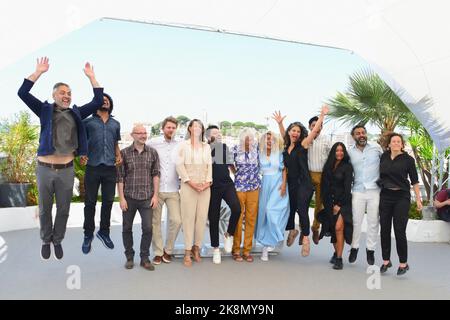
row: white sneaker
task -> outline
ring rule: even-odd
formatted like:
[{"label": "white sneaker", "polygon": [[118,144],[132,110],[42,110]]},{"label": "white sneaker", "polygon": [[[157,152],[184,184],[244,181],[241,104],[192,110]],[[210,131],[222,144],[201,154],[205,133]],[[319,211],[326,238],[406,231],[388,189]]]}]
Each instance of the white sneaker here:
[{"label": "white sneaker", "polygon": [[213,263],[216,264],[220,264],[221,262],[221,254],[220,249],[214,249],[213,254]]},{"label": "white sneaker", "polygon": [[275,247],[269,246],[267,248],[268,253],[269,252],[271,252],[275,250]]},{"label": "white sneaker", "polygon": [[229,235],[230,236],[224,236],[224,250],[226,253],[230,253],[232,252],[233,240],[233,236]]},{"label": "white sneaker", "polygon": [[268,247],[265,246],[264,248],[263,246],[261,258],[262,261],[267,261],[265,262],[269,261],[269,252]]}]

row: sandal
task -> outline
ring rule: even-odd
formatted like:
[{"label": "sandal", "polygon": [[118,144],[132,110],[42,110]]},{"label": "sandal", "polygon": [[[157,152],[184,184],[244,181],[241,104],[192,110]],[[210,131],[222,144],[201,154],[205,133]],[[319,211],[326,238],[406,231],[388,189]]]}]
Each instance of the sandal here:
[{"label": "sandal", "polygon": [[287,243],[286,243],[288,247],[292,246],[293,242],[294,244],[295,239],[299,233],[299,231],[295,229],[291,230],[290,229],[287,239]]},{"label": "sandal", "polygon": [[249,253],[248,255],[244,255],[242,256],[245,261],[249,262],[253,262],[254,260],[254,259]]},{"label": "sandal", "polygon": [[310,242],[308,237],[307,236],[303,237],[302,246],[302,248],[301,253],[304,258],[310,254]]},{"label": "sandal", "polygon": [[192,245],[192,250],[193,258],[195,262],[201,262],[200,252],[200,248],[198,246],[194,245],[193,247]]},{"label": "sandal", "polygon": [[235,260],[237,262],[241,262],[243,261],[243,257],[238,253],[237,254],[233,254],[232,256],[233,260]]},{"label": "sandal", "polygon": [[183,262],[184,266],[189,267],[193,266],[192,265],[191,254],[190,252],[186,252],[184,258]]}]

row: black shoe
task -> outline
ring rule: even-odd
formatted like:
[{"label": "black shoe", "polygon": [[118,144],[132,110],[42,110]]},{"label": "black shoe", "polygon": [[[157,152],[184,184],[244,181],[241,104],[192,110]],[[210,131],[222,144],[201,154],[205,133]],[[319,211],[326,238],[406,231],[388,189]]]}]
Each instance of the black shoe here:
[{"label": "black shoe", "polygon": [[58,245],[54,245],[54,258],[57,260],[61,260],[63,257],[63,250],[61,244],[56,244]]},{"label": "black shoe", "polygon": [[109,236],[109,235],[104,234],[100,231],[99,230],[96,234],[97,238],[100,239],[100,240],[106,248],[110,249],[114,249],[114,245],[112,241]]},{"label": "black shoe", "polygon": [[397,276],[400,276],[405,274],[409,269],[409,265],[407,264],[406,266],[402,268],[403,267],[399,267],[397,271]]},{"label": "black shoe", "polygon": [[42,244],[41,251],[41,259],[44,260],[48,260],[50,258],[51,254],[51,249],[50,244]]},{"label": "black shoe", "polygon": [[332,264],[335,264],[336,262],[337,257],[336,252],[335,252],[331,258],[329,262]]},{"label": "black shoe", "polygon": [[367,250],[366,248],[367,259],[367,263],[370,265],[374,265],[375,263],[374,250]]},{"label": "black shoe", "polygon": [[392,264],[390,260],[389,263],[387,265],[383,264],[380,268],[380,272],[381,274],[385,273],[388,269],[388,268],[392,267]]},{"label": "black shoe", "polygon": [[349,263],[354,263],[356,261],[358,252],[359,249],[357,248],[351,248],[350,254],[349,257]]},{"label": "black shoe", "polygon": [[147,270],[152,271],[156,270],[155,269],[154,265],[148,260],[141,260],[140,265],[140,266]]},{"label": "black shoe", "polygon": [[84,254],[88,254],[91,250],[91,245],[93,238],[93,236],[84,236],[84,240],[82,246],[82,251]]},{"label": "black shoe", "polygon": [[333,269],[338,270],[342,270],[343,268],[343,259],[341,258],[336,258],[336,260],[333,266]]},{"label": "black shoe", "polygon": [[126,269],[132,269],[134,267],[134,263],[133,259],[127,259],[125,266]]}]

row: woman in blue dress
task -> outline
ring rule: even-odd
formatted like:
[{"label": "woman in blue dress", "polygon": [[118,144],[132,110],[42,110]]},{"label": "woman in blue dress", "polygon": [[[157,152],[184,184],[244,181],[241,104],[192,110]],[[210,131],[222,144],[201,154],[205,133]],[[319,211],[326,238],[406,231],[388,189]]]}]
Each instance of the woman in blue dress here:
[{"label": "woman in blue dress", "polygon": [[290,210],[289,199],[286,190],[287,175],[284,166],[282,150],[282,141],[273,133],[269,131],[261,137],[259,145],[260,151],[260,170],[262,174],[262,182],[259,197],[259,205],[255,237],[257,241],[264,246],[261,258],[264,261],[268,261],[268,253],[280,242],[284,241],[284,233],[288,220]]}]

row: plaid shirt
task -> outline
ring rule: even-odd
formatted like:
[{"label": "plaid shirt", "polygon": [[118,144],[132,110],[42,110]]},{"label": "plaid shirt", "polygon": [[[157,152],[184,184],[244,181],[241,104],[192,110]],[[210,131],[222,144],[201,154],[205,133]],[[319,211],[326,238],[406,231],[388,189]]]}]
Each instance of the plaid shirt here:
[{"label": "plaid shirt", "polygon": [[147,200],[152,198],[154,192],[153,183],[153,177],[160,176],[160,167],[158,154],[156,150],[148,146],[144,146],[144,151],[140,154],[135,148],[133,144],[128,147],[121,150],[121,155],[124,163],[117,169],[117,182],[124,183],[124,196],[137,200]]}]

